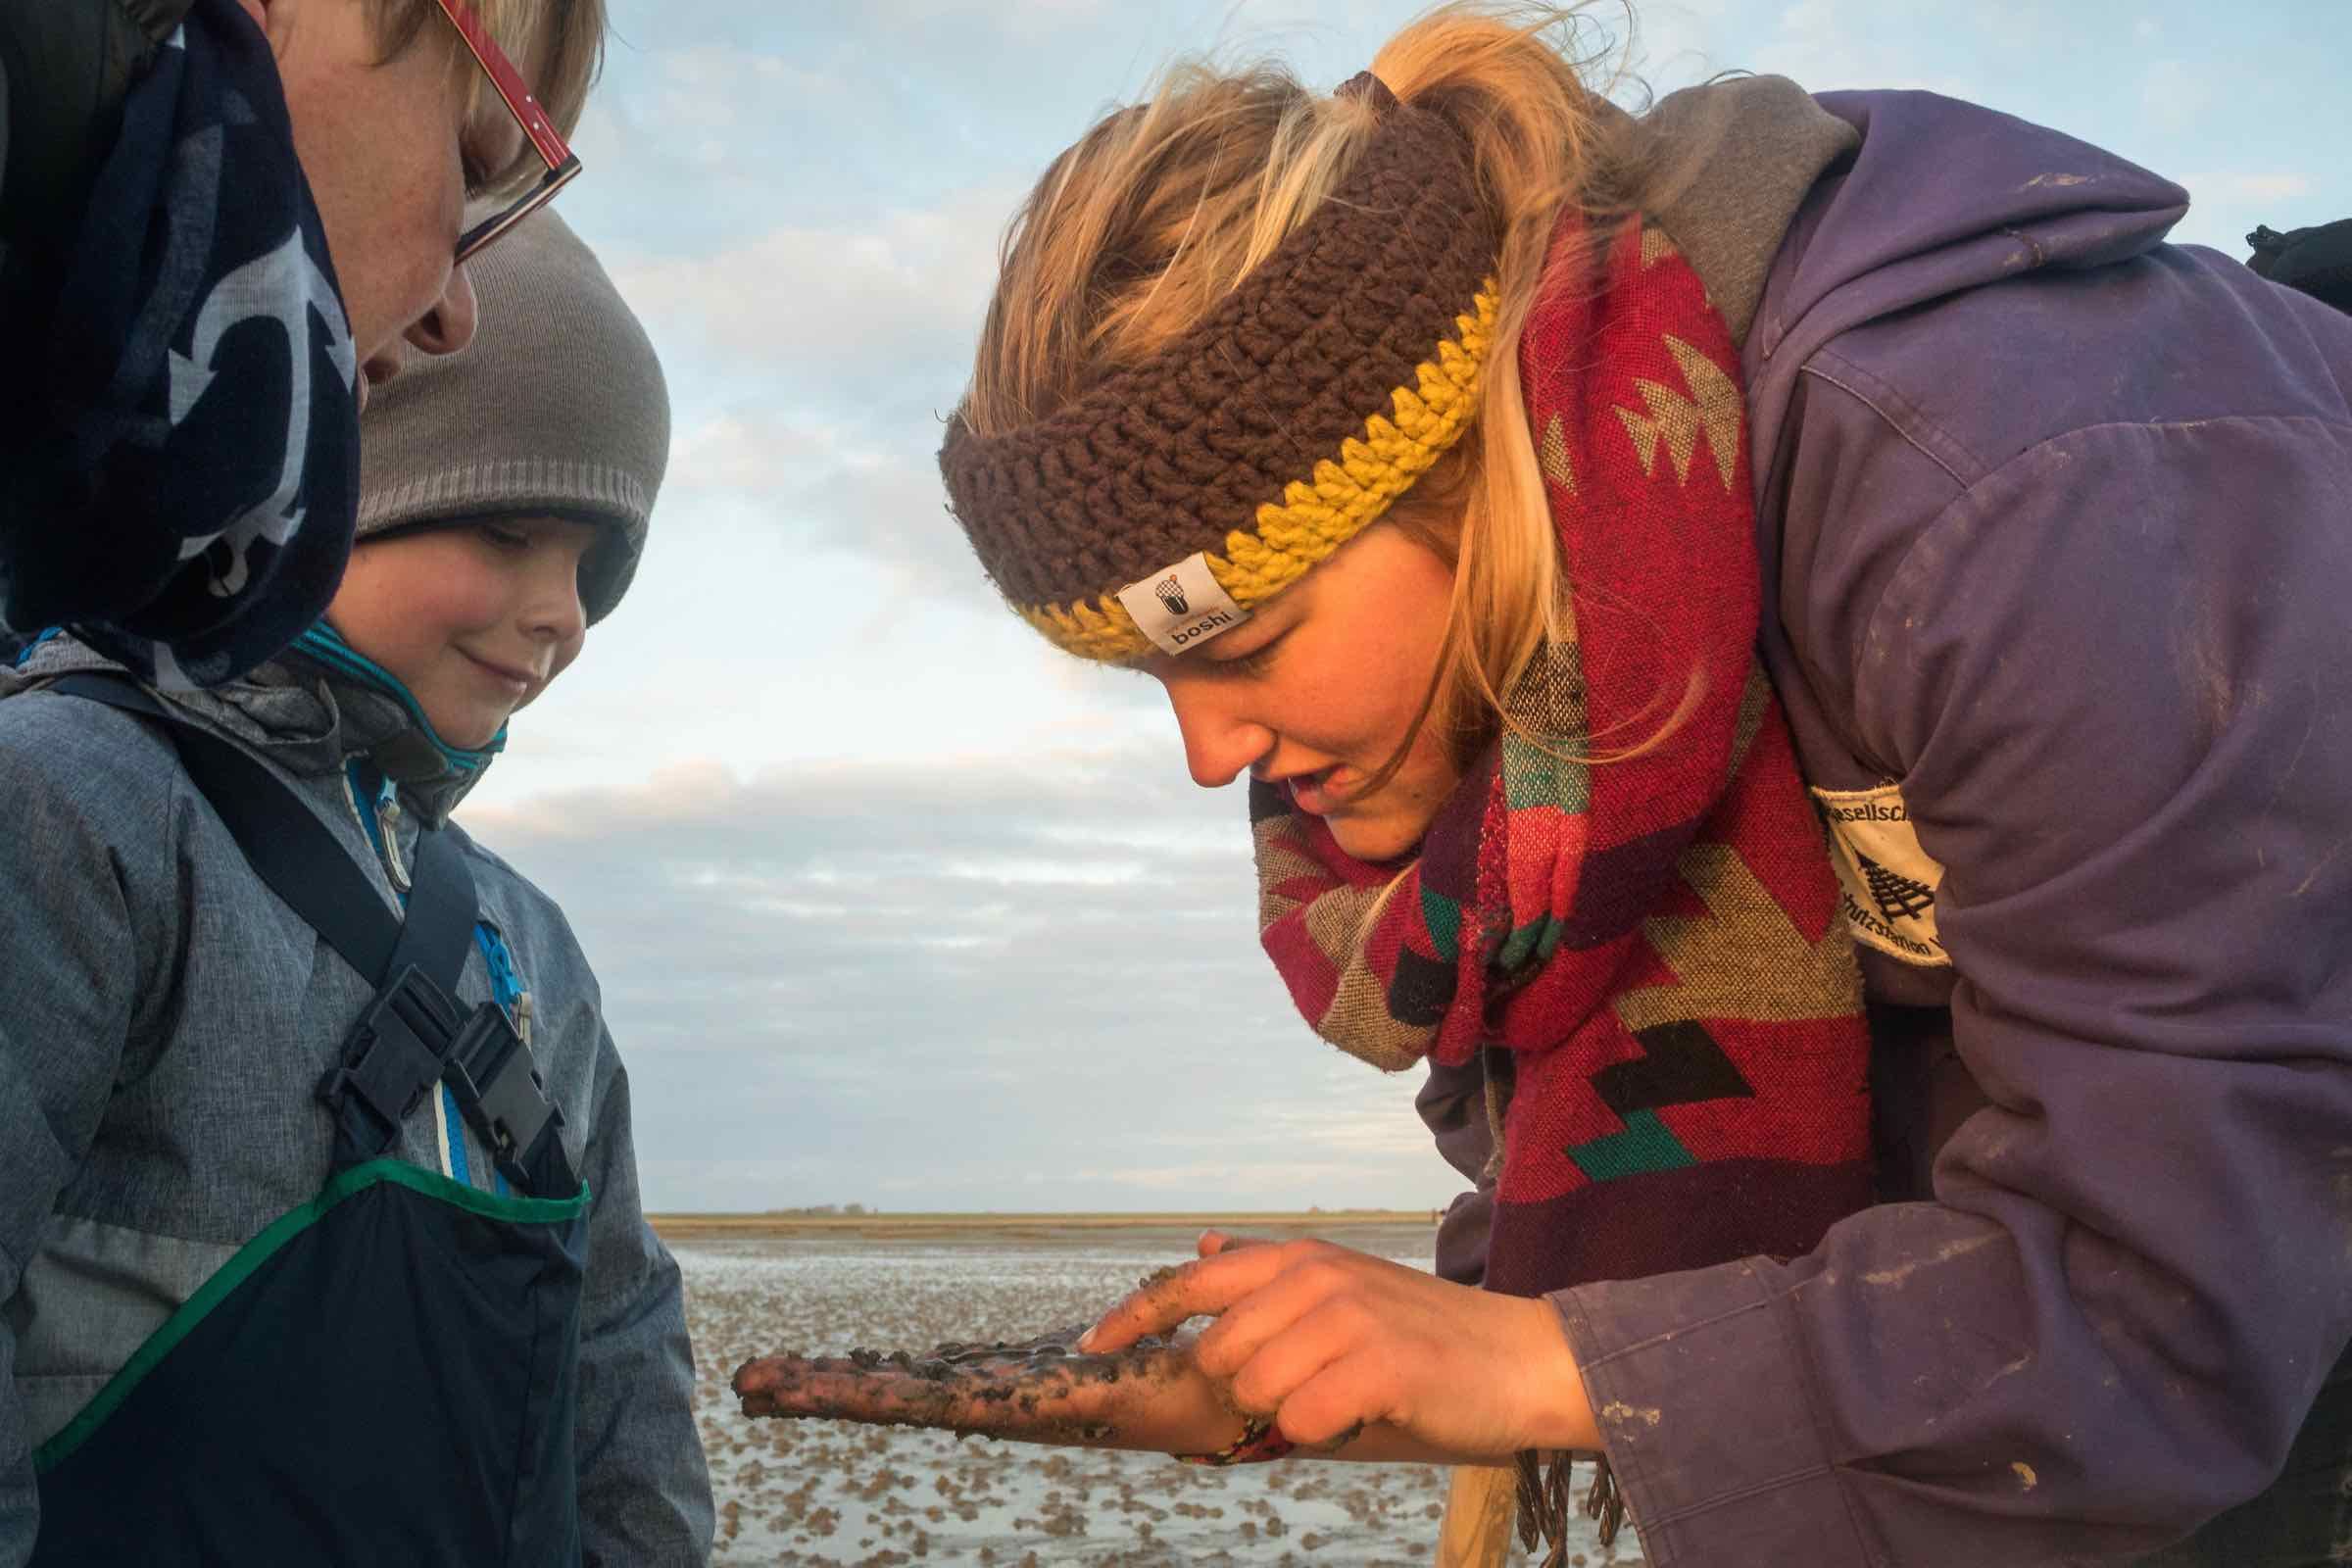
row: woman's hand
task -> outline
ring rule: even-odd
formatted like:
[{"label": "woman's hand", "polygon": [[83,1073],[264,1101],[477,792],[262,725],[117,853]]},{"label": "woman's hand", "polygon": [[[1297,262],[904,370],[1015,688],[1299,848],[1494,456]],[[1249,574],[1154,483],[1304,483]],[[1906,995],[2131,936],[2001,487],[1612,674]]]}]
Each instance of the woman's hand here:
[{"label": "woman's hand", "polygon": [[1403,1441],[1376,1444],[1392,1455],[1494,1464],[1523,1448],[1597,1448],[1601,1445],[1580,1376],[1551,1303],[1457,1286],[1411,1268],[1320,1241],[1251,1243],[1209,1232],[1200,1241],[1200,1259],[1148,1282],[1108,1312],[1078,1344],[1090,1354],[1111,1354],[1203,1313],[1218,1319],[1191,1347],[1198,1372],[1224,1388],[1241,1412],[1271,1417],[1292,1443],[1330,1449],[1367,1429],[1387,1428]]},{"label": "woman's hand", "polygon": [[[767,1357],[745,1363],[732,1380],[745,1415],[824,1418],[945,1429],[1031,1443],[1206,1454],[1233,1443],[1250,1416],[1267,1416],[1300,1451],[1352,1458],[1496,1463],[1523,1447],[1598,1447],[1598,1439],[1576,1368],[1550,1303],[1479,1292],[1325,1242],[1260,1243],[1211,1232],[1200,1238],[1200,1260],[1161,1272],[1121,1301],[1082,1337],[1075,1328],[1015,1345],[942,1348],[924,1356]],[[1200,1314],[1219,1319],[1196,1340],[1159,1339]]]}]

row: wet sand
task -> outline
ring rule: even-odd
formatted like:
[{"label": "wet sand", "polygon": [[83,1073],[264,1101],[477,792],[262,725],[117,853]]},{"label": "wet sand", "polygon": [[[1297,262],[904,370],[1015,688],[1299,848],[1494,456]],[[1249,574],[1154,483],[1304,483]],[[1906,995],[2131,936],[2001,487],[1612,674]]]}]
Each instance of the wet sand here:
[{"label": "wet sand", "polygon": [[[726,1380],[745,1358],[783,1349],[844,1353],[855,1346],[925,1347],[947,1341],[1015,1340],[1094,1313],[1153,1268],[1189,1255],[1198,1223],[1176,1225],[1017,1222],[1001,1225],[765,1227],[708,1239],[683,1225],[662,1225],[683,1269],[699,1369],[697,1408],[720,1511],[717,1564],[805,1565],[981,1564],[989,1568],[1182,1564],[1425,1568],[1433,1559],[1447,1477],[1442,1469],[1293,1460],[1223,1470],[1195,1469],[1156,1455],[1025,1446],[937,1433],[814,1421],[753,1421],[738,1413]],[[1428,1225],[1366,1222],[1320,1228],[1369,1251],[1427,1266]],[[1630,1567],[1641,1560],[1629,1529],[1609,1551],[1588,1541],[1573,1558],[1579,1568]]]}]

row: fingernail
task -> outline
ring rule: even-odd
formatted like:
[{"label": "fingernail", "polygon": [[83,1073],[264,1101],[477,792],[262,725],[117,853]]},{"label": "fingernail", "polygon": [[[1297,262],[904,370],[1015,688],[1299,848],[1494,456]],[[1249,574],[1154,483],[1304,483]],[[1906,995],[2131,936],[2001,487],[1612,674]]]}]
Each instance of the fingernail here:
[{"label": "fingernail", "polygon": [[1076,1348],[1083,1352],[1091,1353],[1100,1331],[1099,1326],[1090,1329],[1080,1336],[1076,1343]]}]

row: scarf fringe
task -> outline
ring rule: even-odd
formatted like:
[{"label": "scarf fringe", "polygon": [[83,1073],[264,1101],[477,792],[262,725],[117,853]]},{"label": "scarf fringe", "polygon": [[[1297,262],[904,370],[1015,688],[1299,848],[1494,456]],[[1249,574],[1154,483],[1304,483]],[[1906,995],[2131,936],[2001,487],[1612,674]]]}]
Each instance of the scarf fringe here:
[{"label": "scarf fringe", "polygon": [[1574,1464],[1581,1457],[1592,1460],[1594,1475],[1580,1507],[1584,1517],[1596,1521],[1599,1544],[1611,1545],[1625,1518],[1624,1500],[1604,1452],[1524,1449],[1515,1454],[1517,1481],[1517,1532],[1522,1547],[1532,1553],[1542,1546],[1547,1548],[1539,1568],[1565,1568],[1569,1551],[1568,1530],[1572,1515]]}]

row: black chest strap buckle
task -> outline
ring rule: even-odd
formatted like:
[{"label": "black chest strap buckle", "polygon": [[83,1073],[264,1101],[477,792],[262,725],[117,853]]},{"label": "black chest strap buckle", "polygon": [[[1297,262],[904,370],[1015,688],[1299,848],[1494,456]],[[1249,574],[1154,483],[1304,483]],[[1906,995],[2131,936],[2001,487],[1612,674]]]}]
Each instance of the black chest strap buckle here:
[{"label": "black chest strap buckle", "polygon": [[533,1197],[565,1199],[579,1190],[560,1136],[565,1120],[546,1092],[530,1053],[497,1004],[483,1003],[466,1016],[442,989],[412,964],[368,1004],[347,1042],[341,1063],[322,1078],[318,1096],[336,1115],[338,1168],[380,1156],[396,1143],[401,1128],[437,1085],[447,1084],[464,1119],[488,1149],[497,1167],[517,1190]]},{"label": "black chest strap buckle", "polygon": [[337,1116],[337,1168],[379,1156],[398,1140],[400,1129],[441,1078],[450,1043],[465,1021],[447,994],[412,963],[370,1001],[347,1040],[341,1062],[323,1077],[318,1096]]},{"label": "black chest strap buckle", "polygon": [[442,1073],[464,1116],[490,1151],[500,1171],[519,1190],[541,1198],[565,1198],[579,1190],[560,1136],[564,1123],[561,1109],[547,1094],[527,1045],[519,1038],[502,1007],[484,1003],[474,1010],[451,1043]]}]

